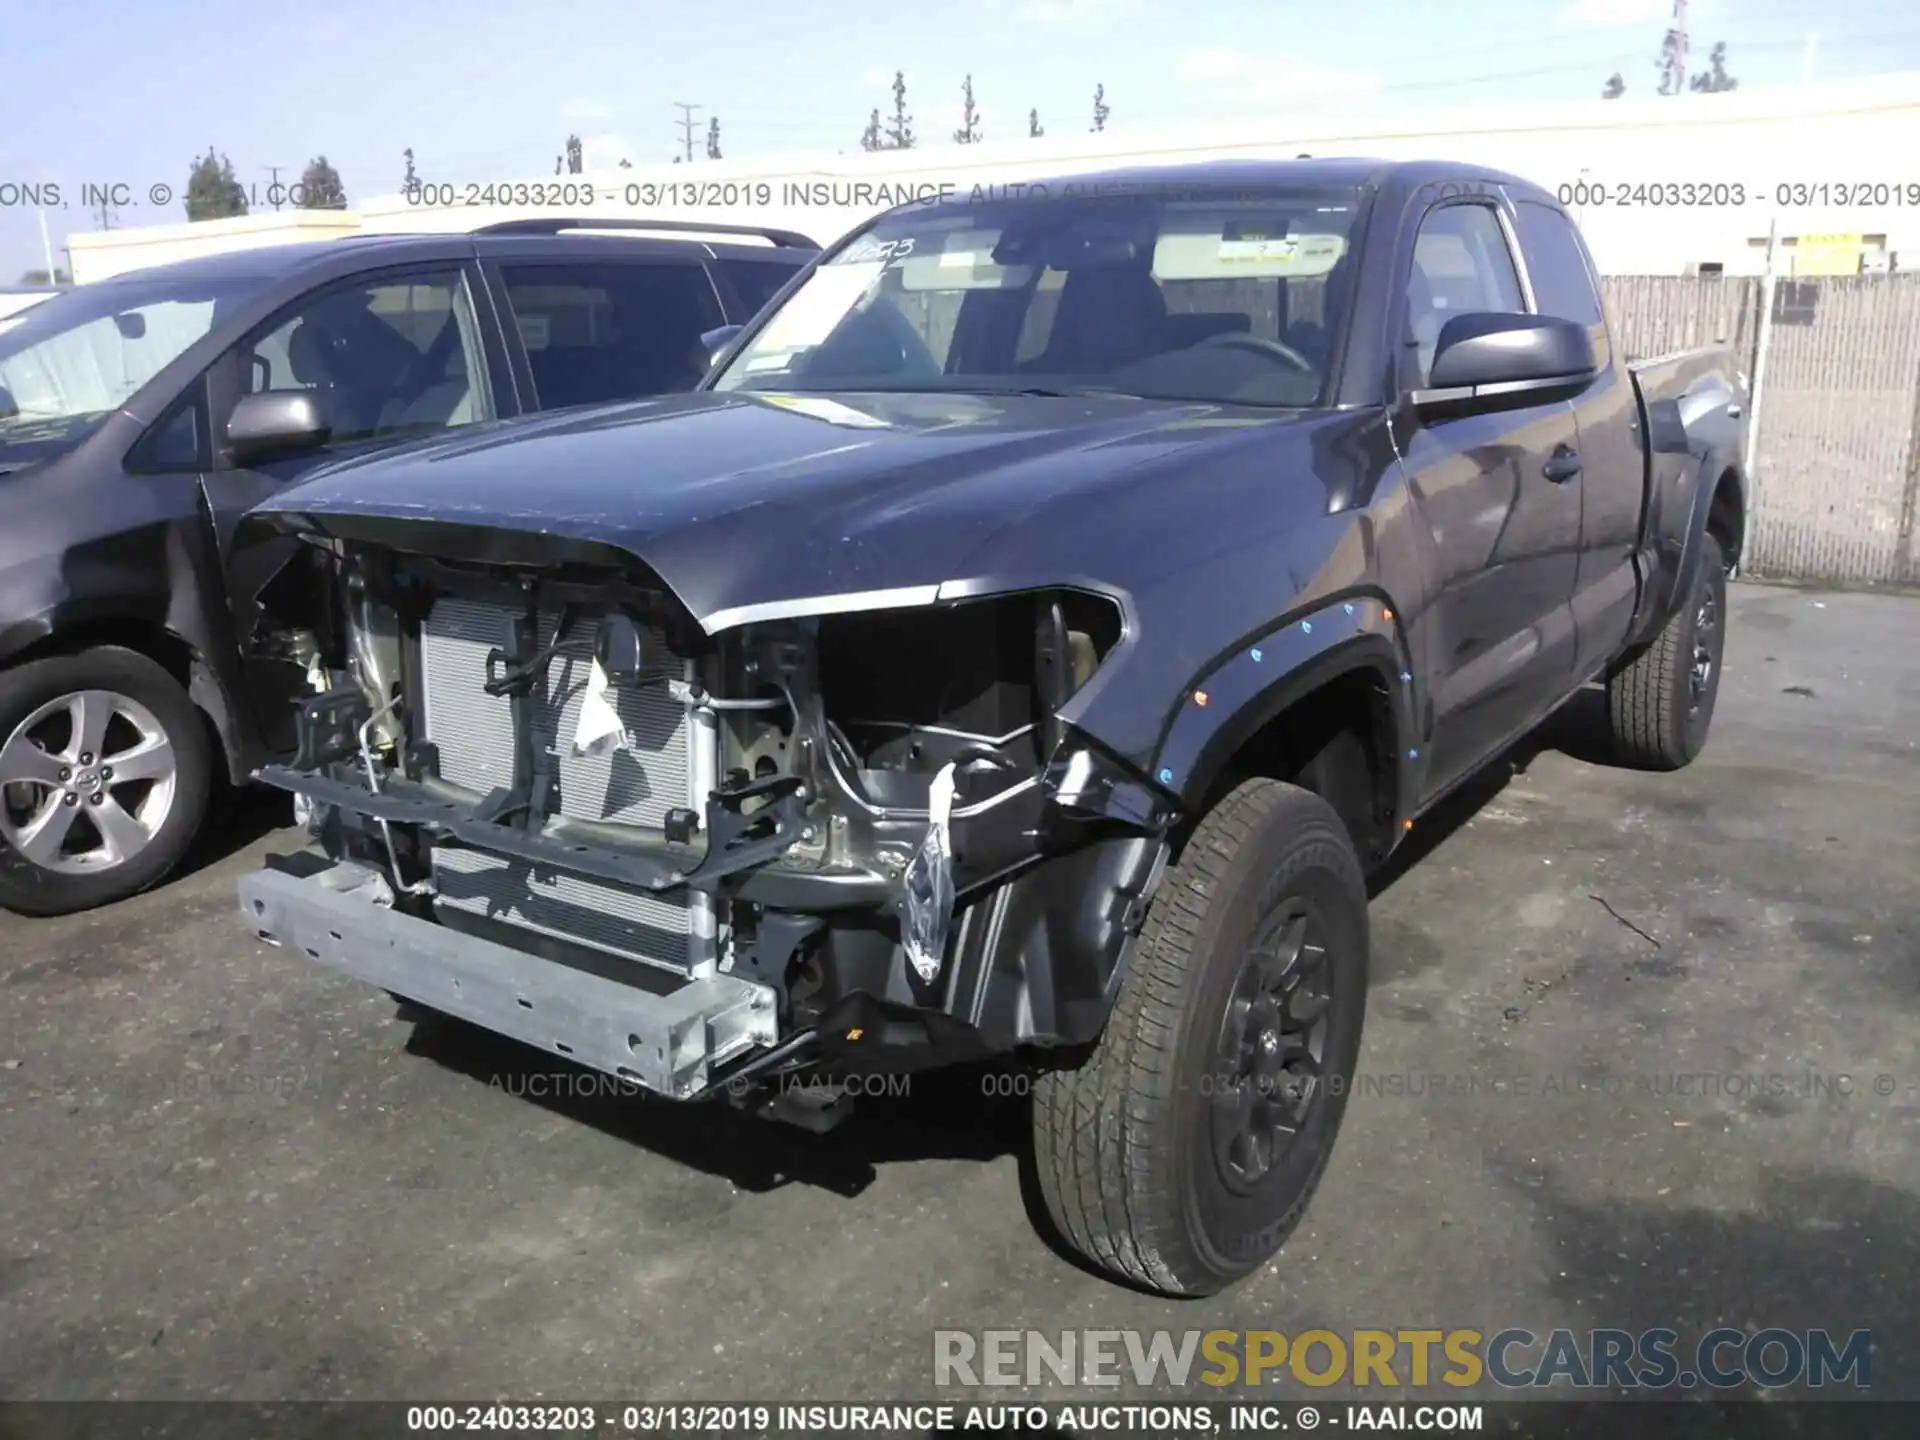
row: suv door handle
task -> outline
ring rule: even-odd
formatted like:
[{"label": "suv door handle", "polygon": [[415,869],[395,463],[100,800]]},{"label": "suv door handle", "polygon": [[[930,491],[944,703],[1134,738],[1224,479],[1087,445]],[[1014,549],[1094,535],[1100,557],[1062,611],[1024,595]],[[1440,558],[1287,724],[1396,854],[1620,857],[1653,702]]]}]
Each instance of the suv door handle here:
[{"label": "suv door handle", "polygon": [[1577,452],[1564,444],[1557,447],[1543,464],[1542,472],[1548,480],[1557,484],[1571,480],[1580,473],[1582,467]]}]

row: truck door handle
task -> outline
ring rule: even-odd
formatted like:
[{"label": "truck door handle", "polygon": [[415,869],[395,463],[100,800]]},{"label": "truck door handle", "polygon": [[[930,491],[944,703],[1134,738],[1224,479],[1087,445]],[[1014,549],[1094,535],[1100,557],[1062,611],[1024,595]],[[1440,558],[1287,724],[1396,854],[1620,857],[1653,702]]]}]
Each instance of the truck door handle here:
[{"label": "truck door handle", "polygon": [[1582,466],[1576,451],[1562,444],[1544,462],[1542,472],[1548,480],[1557,484],[1571,480],[1580,473]]}]

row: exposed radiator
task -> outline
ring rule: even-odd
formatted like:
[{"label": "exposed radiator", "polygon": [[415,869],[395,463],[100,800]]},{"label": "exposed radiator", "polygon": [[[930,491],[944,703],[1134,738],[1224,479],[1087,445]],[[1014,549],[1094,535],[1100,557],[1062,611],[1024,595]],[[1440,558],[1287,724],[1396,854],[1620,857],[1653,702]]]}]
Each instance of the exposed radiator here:
[{"label": "exposed radiator", "polygon": [[[602,756],[576,756],[571,746],[592,661],[596,620],[582,619],[570,626],[562,653],[555,657],[532,697],[535,745],[557,756],[561,813],[567,817],[658,827],[670,808],[693,806],[695,730],[684,707],[661,683],[611,692],[618,712],[631,737],[627,748]],[[659,897],[453,845],[433,849],[439,904],[680,970],[699,962],[696,914],[686,893]],[[478,602],[443,597],[423,624],[421,737],[436,746],[442,779],[482,793],[513,782],[511,699],[485,693],[486,657],[495,647],[510,648],[514,610]],[[669,652],[661,631],[644,632],[647,674],[682,679],[685,662]],[[539,646],[553,642],[558,616],[541,615]]]}]

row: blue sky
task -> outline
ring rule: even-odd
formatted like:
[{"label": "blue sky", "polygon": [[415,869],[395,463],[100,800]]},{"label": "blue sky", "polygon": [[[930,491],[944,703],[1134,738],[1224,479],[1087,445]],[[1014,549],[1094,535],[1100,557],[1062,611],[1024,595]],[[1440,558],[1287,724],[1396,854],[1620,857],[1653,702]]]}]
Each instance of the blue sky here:
[{"label": "blue sky", "polygon": [[[490,0],[175,0],[112,5],[76,0],[10,0],[0,64],[0,285],[42,262],[35,213],[17,203],[19,184],[59,181],[69,208],[49,215],[56,250],[67,231],[93,228],[76,195],[82,182],[127,184],[139,202],[119,212],[119,225],[183,220],[179,200],[160,212],[143,202],[155,182],[182,193],[191,160],[212,145],[230,156],[241,179],[264,189],[276,164],[285,182],[319,152],[336,164],[351,198],[397,189],[409,145],[422,178],[463,181],[548,175],[567,134],[581,134],[589,156],[664,161],[676,151],[679,100],[697,105],[696,126],[717,115],[729,156],[824,148],[853,151],[870,108],[889,109],[891,72],[906,71],[909,105],[923,143],[949,143],[965,74],[972,72],[987,139],[1024,134],[1030,106],[1051,131],[1087,128],[1095,83],[1105,84],[1113,128],[1362,103],[1399,108],[1589,96],[1617,69],[1633,91],[1649,91],[1671,0],[1336,0],[950,0],[873,6],[811,0],[677,4],[585,0],[548,8]],[[1797,0],[1692,0],[1694,50],[1725,40],[1733,73],[1749,87],[1798,77],[1810,35],[1818,78],[1920,68],[1920,10],[1909,0],[1861,0],[1841,8]]]}]

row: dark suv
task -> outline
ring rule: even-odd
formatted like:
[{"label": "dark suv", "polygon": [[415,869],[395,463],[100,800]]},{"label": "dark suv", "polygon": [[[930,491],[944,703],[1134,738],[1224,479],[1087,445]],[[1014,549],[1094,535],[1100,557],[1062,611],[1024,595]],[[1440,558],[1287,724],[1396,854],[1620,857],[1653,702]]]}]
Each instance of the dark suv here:
[{"label": "dark suv", "polygon": [[531,412],[626,401],[692,388],[707,370],[707,333],[746,322],[818,253],[814,242],[791,232],[720,226],[551,219],[509,222],[462,234],[365,237],[259,249],[173,264],[70,290],[0,326],[0,907],[34,915],[73,912],[124,897],[160,880],[183,856],[201,823],[217,768],[237,783],[291,739],[291,706],[238,657],[257,574],[229,568],[232,527],[244,510],[326,462],[461,427],[488,426]]}]

